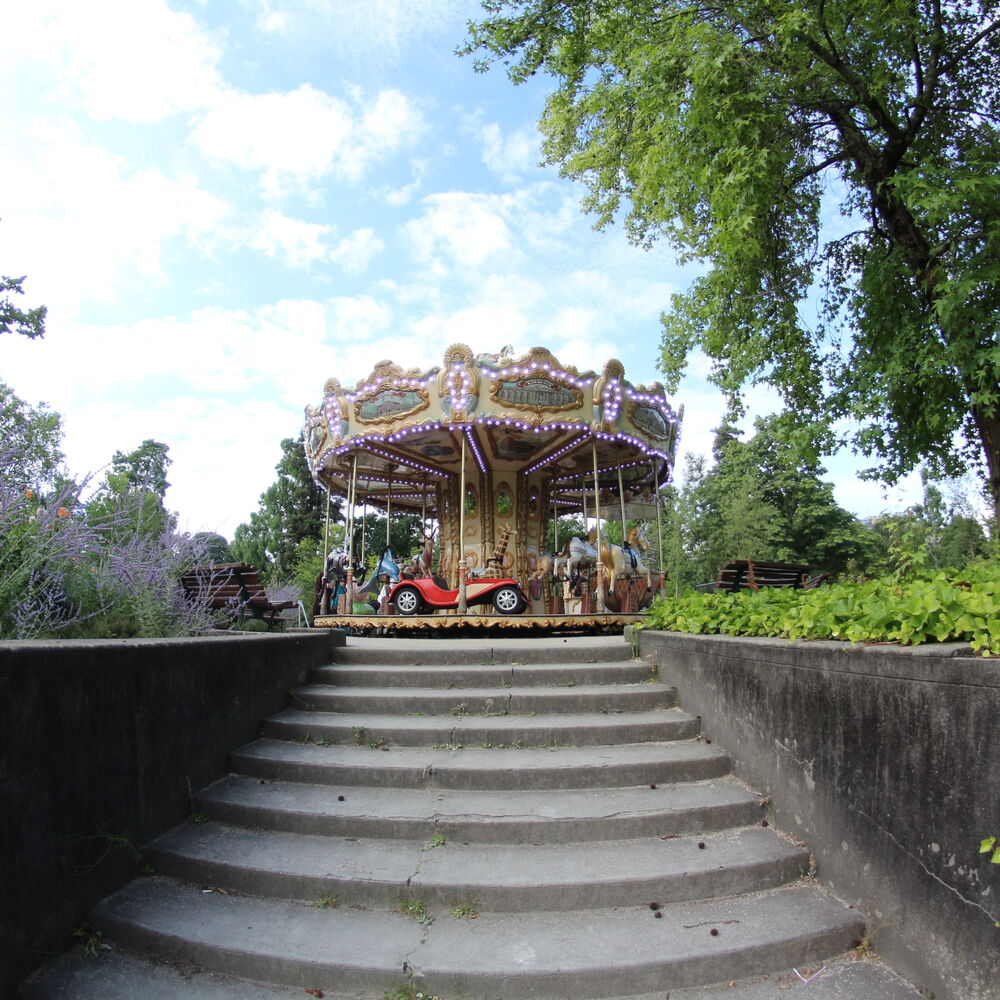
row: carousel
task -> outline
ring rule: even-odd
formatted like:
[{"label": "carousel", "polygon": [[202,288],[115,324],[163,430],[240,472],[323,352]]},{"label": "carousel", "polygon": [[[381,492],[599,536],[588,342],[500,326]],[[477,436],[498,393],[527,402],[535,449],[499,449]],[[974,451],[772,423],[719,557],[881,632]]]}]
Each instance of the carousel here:
[{"label": "carousel", "polygon": [[[351,389],[330,378],[320,405],[306,407],[305,445],[312,476],[328,496],[346,499],[345,548],[330,553],[314,625],[360,631],[465,629],[524,632],[615,628],[635,621],[658,591],[662,558],[658,495],[672,473],[682,413],[674,413],[660,384],[631,385],[619,360],[608,360],[600,372],[580,371],[539,346],[516,358],[507,347],[498,354],[478,354],[458,343],[447,349],[441,368],[405,370],[390,361],[379,361],[370,376]],[[387,547],[363,560],[356,544],[358,519],[369,509],[386,516]],[[404,513],[420,517],[424,540],[415,552],[392,552],[388,546],[388,523]],[[563,521],[569,515],[578,532],[570,536]]]}]

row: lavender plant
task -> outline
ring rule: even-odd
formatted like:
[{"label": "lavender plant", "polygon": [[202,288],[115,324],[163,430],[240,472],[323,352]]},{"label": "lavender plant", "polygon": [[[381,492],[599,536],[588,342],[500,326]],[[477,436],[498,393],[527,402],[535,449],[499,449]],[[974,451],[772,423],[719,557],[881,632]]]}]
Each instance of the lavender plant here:
[{"label": "lavender plant", "polygon": [[[162,511],[162,496],[130,481],[117,493],[102,486],[97,503],[82,500],[89,482],[72,480],[63,470],[58,414],[26,405],[0,381],[0,638],[197,635],[213,626],[212,614],[206,603],[184,596],[178,577],[193,565],[207,561],[206,541],[173,531],[173,518]],[[166,448],[147,441],[143,447],[164,459]],[[116,460],[124,463],[130,456],[118,456]]]}]

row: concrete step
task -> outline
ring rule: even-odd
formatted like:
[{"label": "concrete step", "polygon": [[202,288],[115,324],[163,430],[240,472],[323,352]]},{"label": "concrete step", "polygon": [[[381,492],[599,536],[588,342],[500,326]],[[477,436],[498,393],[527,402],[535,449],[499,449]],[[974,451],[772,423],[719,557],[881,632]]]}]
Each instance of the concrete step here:
[{"label": "concrete step", "polygon": [[731,895],[773,887],[797,880],[808,865],[808,853],[765,828],[753,827],[693,836],[590,843],[506,846],[456,843],[439,833],[425,841],[337,839],[208,823],[182,825],[151,844],[151,861],[158,874],[240,893],[311,900],[335,898],[340,905],[392,908],[400,898],[412,897],[441,909],[472,904],[477,912],[531,912],[631,906],[651,901],[663,903]]},{"label": "concrete step", "polygon": [[634,989],[664,992],[708,982],[721,982],[821,960],[843,952],[863,932],[858,916],[811,886],[804,885],[708,902],[666,904],[654,911],[645,903],[633,907],[550,913],[482,914],[477,920],[430,912],[420,920],[396,913],[353,908],[324,908],[293,902],[210,892],[161,877],[139,879],[98,906],[91,922],[109,940],[135,951],[153,950],[166,961],[192,963],[213,972],[321,990],[337,997],[344,991],[388,989],[405,980],[436,994],[579,1000],[616,995],[626,981]]},{"label": "concrete step", "polygon": [[317,668],[313,672],[315,682],[351,686],[406,688],[413,687],[458,688],[550,686],[568,683],[593,685],[641,683],[656,679],[656,671],[645,661],[633,660],[587,663],[577,662],[555,663],[431,665],[371,665],[367,663],[343,664],[337,663]]},{"label": "concrete step", "polygon": [[605,663],[632,659],[631,650],[621,635],[561,637],[548,639],[504,637],[500,638],[455,638],[401,639],[350,637],[347,645],[336,651],[336,662],[342,665],[364,664],[373,666],[490,664],[511,665],[550,663]]},{"label": "concrete step", "polygon": [[676,704],[676,689],[655,682],[629,685],[582,685],[546,687],[436,689],[411,687],[397,690],[385,688],[337,687],[330,685],[312,685],[294,690],[290,696],[290,704],[299,708],[346,714],[416,714],[460,717],[539,713],[554,714],[577,714],[587,712],[640,712],[672,707]]},{"label": "concrete step", "polygon": [[542,714],[401,716],[392,714],[336,713],[291,709],[265,720],[262,735],[281,740],[313,741],[324,740],[332,743],[371,746],[449,747],[454,746],[557,747],[627,744],[694,738],[702,728],[697,718],[676,708],[665,708],[646,712],[584,712],[558,715]]},{"label": "concrete step", "polygon": [[444,749],[409,747],[390,747],[378,750],[352,745],[327,745],[260,739],[231,754],[232,771],[264,779],[342,785],[403,788],[459,788],[480,790],[602,788],[695,780],[727,774],[729,757],[713,745],[697,741],[631,744],[618,747],[610,746],[512,749],[467,747]]},{"label": "concrete step", "polygon": [[[304,989],[319,987],[283,987],[224,976],[192,965],[163,963],[120,951],[112,951],[95,960],[72,952],[38,974],[23,988],[22,1000],[304,1000]],[[833,959],[760,977],[671,991],[668,1000],[927,1000],[924,996],[877,961],[858,960],[853,952]],[[328,1000],[384,1000],[385,994],[342,990],[326,994]],[[608,997],[603,1000],[665,1000],[663,990],[629,997]],[[401,975],[392,988],[408,984]]]},{"label": "concrete step", "polygon": [[233,775],[209,786],[195,797],[198,809],[211,819],[226,823],[298,833],[346,837],[413,840],[423,843],[442,833],[448,842],[506,844],[564,844],[573,842],[667,837],[761,823],[760,799],[732,777],[677,784],[601,789],[478,791],[443,789],[372,788],[268,781]]},{"label": "concrete step", "polygon": [[[433,640],[352,639],[307,687],[291,694],[291,708],[265,721],[263,738],[231,754],[232,773],[197,794],[194,807],[205,816],[170,831],[151,847],[160,875],[139,879],[100,905],[89,920],[117,949],[96,963],[70,956],[33,979],[25,1000],[287,1000],[309,992],[336,1000],[385,1000],[386,994],[473,1000],[780,1000],[799,991],[803,1000],[918,1000],[881,969],[844,961],[822,968],[863,936],[859,918],[800,876],[809,855],[764,825],[761,798],[732,776],[726,752],[699,738],[701,720],[673,706],[673,692],[615,636],[555,639]],[[780,973],[794,966],[815,978]]]}]

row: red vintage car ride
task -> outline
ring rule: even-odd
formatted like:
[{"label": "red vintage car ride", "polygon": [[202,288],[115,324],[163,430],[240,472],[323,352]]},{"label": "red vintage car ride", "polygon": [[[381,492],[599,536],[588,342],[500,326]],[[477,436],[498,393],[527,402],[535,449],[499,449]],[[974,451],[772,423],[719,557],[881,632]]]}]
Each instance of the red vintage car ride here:
[{"label": "red vintage car ride", "polygon": [[[394,586],[388,597],[389,602],[394,604],[398,613],[407,616],[428,613],[441,609],[453,609],[458,607],[459,591],[442,589],[430,578],[404,579]],[[480,578],[466,581],[467,606],[492,603],[497,613],[504,615],[520,614],[528,605],[528,601],[516,580],[509,578]]]}]

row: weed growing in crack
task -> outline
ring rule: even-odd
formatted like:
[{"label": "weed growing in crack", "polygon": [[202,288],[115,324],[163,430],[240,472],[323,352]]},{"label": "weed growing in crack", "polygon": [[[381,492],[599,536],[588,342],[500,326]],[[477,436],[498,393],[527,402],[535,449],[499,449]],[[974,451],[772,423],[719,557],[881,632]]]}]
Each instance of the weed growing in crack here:
[{"label": "weed growing in crack", "polygon": [[427,926],[433,923],[434,917],[426,912],[424,904],[421,900],[413,898],[400,898],[396,904],[396,910],[401,914],[415,920],[422,925]]},{"label": "weed growing in crack", "polygon": [[437,832],[431,838],[422,848],[423,851],[428,851],[445,845],[446,841],[445,835],[443,833]]},{"label": "weed growing in crack", "polygon": [[449,909],[450,916],[459,919],[474,919],[479,916],[478,905],[478,901],[472,899],[471,901],[457,902],[452,903]]},{"label": "weed growing in crack", "polygon": [[97,958],[102,952],[112,950],[111,945],[103,941],[102,933],[96,930],[88,924],[85,923],[73,931],[73,937],[79,941],[84,956],[88,958]]}]

